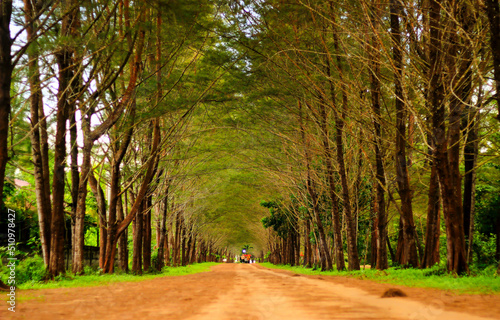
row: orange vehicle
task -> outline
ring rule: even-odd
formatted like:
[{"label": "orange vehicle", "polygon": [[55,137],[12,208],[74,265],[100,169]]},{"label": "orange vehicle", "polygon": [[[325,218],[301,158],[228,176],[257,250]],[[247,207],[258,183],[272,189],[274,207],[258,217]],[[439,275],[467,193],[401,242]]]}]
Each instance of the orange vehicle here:
[{"label": "orange vehicle", "polygon": [[240,258],[240,262],[243,263],[250,263],[251,257],[251,255],[249,254],[242,254]]}]

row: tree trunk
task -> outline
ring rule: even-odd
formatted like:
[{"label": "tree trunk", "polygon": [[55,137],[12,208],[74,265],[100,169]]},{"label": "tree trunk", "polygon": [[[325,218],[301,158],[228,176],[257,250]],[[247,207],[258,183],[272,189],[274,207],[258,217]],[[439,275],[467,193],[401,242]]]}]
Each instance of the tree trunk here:
[{"label": "tree trunk", "polygon": [[[83,216],[81,219],[77,219],[77,205],[79,194],[80,177],[78,167],[78,146],[77,141],[78,135],[77,131],[75,111],[76,110],[74,101],[70,106],[71,108],[69,117],[70,145],[71,171],[71,216],[73,229],[72,244],[72,248],[73,274],[83,274],[83,259],[84,237],[84,222],[85,210],[83,210]],[[87,184],[85,181],[85,193],[87,193]],[[87,177],[82,176],[82,181],[84,178],[87,182]],[[91,150],[88,150],[89,155]]]},{"label": "tree trunk", "polygon": [[99,224],[99,246],[100,250],[99,257],[99,268],[103,270],[105,258],[106,252],[107,231],[106,220],[106,203],[105,199],[104,192],[97,180],[94,176],[93,172],[89,172],[88,179],[91,190],[96,200],[98,206]]},{"label": "tree trunk", "polygon": [[[374,140],[376,177],[375,198],[375,203],[374,207],[376,216],[374,226],[375,241],[376,249],[374,262],[376,269],[383,270],[388,268],[388,259],[386,241],[388,235],[387,226],[387,218],[385,196],[386,183],[385,176],[385,170],[383,160],[383,145],[381,125],[382,121],[380,99],[380,71],[379,42],[374,32],[371,40],[370,61],[371,105],[374,116],[373,124],[375,133]],[[372,17],[372,26],[374,30],[378,29],[378,18]],[[378,12],[380,4],[377,1],[375,8]]]},{"label": "tree trunk", "polygon": [[[495,90],[494,98],[496,99],[498,111],[496,119],[500,122],[500,9],[499,0],[485,0],[486,7],[486,11],[488,18],[490,30],[490,42],[491,50],[493,58],[493,65],[495,84],[496,92]],[[500,264],[499,269],[500,271]]]},{"label": "tree trunk", "polygon": [[[332,22],[334,45],[337,56],[337,67],[339,74],[341,96],[342,96],[340,112],[334,109],[335,133],[336,148],[338,168],[341,180],[343,206],[347,229],[348,268],[350,270],[360,270],[360,264],[357,248],[356,229],[355,221],[353,221],[351,206],[350,193],[348,187],[348,180],[344,157],[344,149],[343,134],[346,116],[345,113],[347,111],[348,107],[347,87],[344,81],[343,69],[344,67],[343,54],[340,49],[340,43],[338,37],[338,32],[335,25],[335,18]],[[330,2],[330,6],[332,6],[332,2]]]},{"label": "tree trunk", "polygon": [[146,207],[144,211],[143,228],[143,239],[142,243],[143,265],[145,271],[149,270],[151,266],[151,242],[152,238],[151,233],[151,222],[152,200],[152,196],[151,194],[146,197],[145,204],[146,202]]},{"label": "tree trunk", "polygon": [[313,255],[312,248],[310,238],[311,229],[310,226],[310,218],[307,218],[306,223],[306,228],[305,232],[304,241],[306,249],[307,254],[305,254],[304,259],[305,266],[308,268],[312,268],[312,253]]},{"label": "tree trunk", "polygon": [[400,264],[404,266],[409,265],[415,267],[419,266],[415,238],[415,228],[413,219],[412,202],[412,193],[410,187],[406,153],[406,136],[407,116],[405,110],[402,83],[403,58],[401,44],[401,39],[399,17],[401,10],[397,0],[390,0],[390,7],[391,33],[394,70],[395,100],[396,112],[396,179],[401,200],[402,243],[401,246],[402,250]]},{"label": "tree trunk", "polygon": [[422,268],[428,268],[439,263],[440,259],[439,250],[440,224],[440,190],[435,161],[431,161],[431,174],[429,183],[427,215],[425,249],[421,264]]},{"label": "tree trunk", "polygon": [[[165,249],[166,245],[165,245],[167,241],[165,241],[166,237],[166,223],[168,208],[168,200],[170,183],[169,185],[168,183],[165,192],[165,197],[163,201],[163,206],[161,212],[159,216],[159,223],[160,221],[159,227],[157,231],[159,235],[158,242],[158,264],[157,268],[160,272],[165,264]],[[168,251],[168,245],[167,248]]]},{"label": "tree trunk", "polygon": [[[197,235],[198,234],[194,233],[191,248],[191,254],[189,260],[189,264],[191,264],[195,263],[196,255],[196,249],[197,239]],[[228,259],[230,258],[228,257],[227,257]]]},{"label": "tree trunk", "polygon": [[370,266],[376,268],[377,262],[378,249],[380,241],[380,238],[378,234],[378,209],[377,207],[378,205],[376,201],[376,194],[372,199],[373,206],[372,213],[371,233],[370,252],[371,252],[370,259]]},{"label": "tree trunk", "polygon": [[5,172],[8,159],[8,140],[9,120],[11,109],[11,97],[10,93],[11,87],[13,66],[12,64],[11,51],[12,41],[10,35],[10,24],[12,12],[12,1],[5,0],[0,3],[0,214],[3,214],[7,212],[4,208],[3,197],[3,191],[5,179]]},{"label": "tree trunk", "polygon": [[181,212],[180,209],[177,213],[176,217],[175,226],[175,233],[173,245],[173,265],[174,267],[179,266],[180,259],[180,252],[179,254],[180,248],[180,243],[181,223],[181,219],[180,214],[181,216]]},{"label": "tree trunk", "polygon": [[464,118],[462,124],[466,134],[466,141],[464,149],[464,182],[463,180],[464,188],[463,202],[464,218],[464,230],[467,241],[467,260],[470,264],[472,258],[471,255],[473,239],[474,217],[475,196],[476,164],[478,152],[478,137],[476,120],[477,112],[470,110]]},{"label": "tree trunk", "polygon": [[[329,193],[332,204],[332,219],[334,243],[334,252],[336,267],[339,271],[345,270],[342,234],[339,209],[338,204],[338,198],[336,194],[336,182],[334,177],[333,156],[330,140],[328,126],[328,117],[326,107],[321,98],[320,109],[320,117],[319,121],[321,130],[324,156],[325,156],[326,171],[328,182]],[[335,96],[334,85],[332,81],[329,81],[330,91],[332,99],[332,103],[335,104]],[[327,74],[329,78],[331,77],[330,60],[326,59],[325,63],[327,70]]]},{"label": "tree trunk", "polygon": [[495,232],[496,230],[496,247],[495,258],[496,260],[500,260],[500,217],[497,216],[496,221]]},{"label": "tree trunk", "polygon": [[[42,145],[47,143],[47,141],[40,141],[44,138],[41,134],[44,120],[39,119],[44,117],[43,110],[43,100],[38,62],[39,56],[37,50],[28,50],[28,79],[31,93],[30,98],[31,133],[30,137],[32,148],[32,152],[34,168],[35,191],[37,202],[37,206],[42,254],[46,268],[48,267],[50,259],[50,225],[51,217],[50,194],[50,187],[47,194],[45,189],[50,178],[44,170],[45,165],[48,166],[48,158],[45,158],[42,150]],[[28,44],[35,41],[37,34],[36,13],[29,0],[24,0],[25,16],[27,39]]]},{"label": "tree trunk", "polygon": [[[53,198],[51,234],[51,247],[49,269],[49,274],[53,277],[65,272],[64,259],[65,222],[64,203],[66,154],[66,125],[71,109],[71,91],[72,87],[71,82],[74,75],[72,68],[73,64],[73,53],[69,47],[63,47],[56,52],[55,55],[59,70],[58,78],[59,84],[57,99],[56,130],[54,145],[54,151]],[[70,37],[74,31],[77,13],[76,9],[71,11],[62,18],[61,36],[66,37]],[[71,8],[73,0],[68,0],[64,4]]]},{"label": "tree trunk", "polygon": [[305,135],[305,129],[303,124],[301,103],[299,101],[299,122],[301,135],[304,148],[306,166],[307,170],[307,177],[306,186],[311,199],[313,210],[313,216],[316,223],[320,240],[320,251],[321,267],[322,271],[332,270],[333,269],[331,257],[329,252],[325,234],[322,221],[320,216],[318,198],[316,192],[316,188],[313,179],[310,166],[310,157],[307,143]]},{"label": "tree trunk", "polygon": [[[442,29],[440,23],[441,13],[441,4],[435,0],[431,0],[430,5],[430,70],[430,99],[432,110],[433,137],[435,148],[435,159],[440,183],[443,202],[443,211],[446,225],[447,239],[448,271],[460,274],[468,271],[465,248],[465,239],[463,225],[463,216],[460,177],[458,164],[460,129],[460,103],[451,103],[450,108],[448,136],[446,133],[445,110],[443,78],[443,71]],[[450,48],[446,54],[446,63],[454,65],[453,56]]]},{"label": "tree trunk", "polygon": [[134,221],[133,247],[133,251],[132,272],[138,274],[142,274],[142,250],[143,232],[144,222],[143,224],[144,216],[144,202],[146,201],[141,201],[140,207]]},{"label": "tree trunk", "polygon": [[[119,238],[118,247],[118,255],[119,265],[120,269],[124,272],[128,272],[128,229],[126,229]],[[117,204],[117,222],[120,223],[123,221],[125,216],[124,211],[123,199],[122,196],[119,196]],[[125,208],[127,202],[125,200]]]},{"label": "tree trunk", "polygon": [[[12,41],[10,37],[10,23],[12,12],[12,1],[5,0],[0,3],[0,219],[8,210],[4,210],[3,193],[5,178],[5,171],[8,160],[8,139],[9,119],[11,110],[10,93],[12,78],[12,71],[13,69],[11,57],[11,51]],[[9,289],[0,279],[0,289]]]}]

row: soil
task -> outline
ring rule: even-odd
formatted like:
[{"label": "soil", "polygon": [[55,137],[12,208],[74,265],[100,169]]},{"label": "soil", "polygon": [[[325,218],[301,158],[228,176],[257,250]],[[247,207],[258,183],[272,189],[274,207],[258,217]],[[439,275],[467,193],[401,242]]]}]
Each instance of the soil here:
[{"label": "soil", "polygon": [[[235,319],[252,320],[275,319],[461,319],[500,319],[500,295],[460,295],[440,290],[415,288],[377,283],[372,281],[341,277],[299,275],[291,272],[269,269],[253,264],[222,264],[213,267],[211,272],[183,276],[159,278],[138,282],[122,282],[99,287],[28,290],[17,291],[16,313],[9,312],[6,305],[0,308],[0,319],[26,319],[30,320],[57,319],[187,319],[192,320]],[[384,293],[402,291],[407,296],[383,298]]]}]

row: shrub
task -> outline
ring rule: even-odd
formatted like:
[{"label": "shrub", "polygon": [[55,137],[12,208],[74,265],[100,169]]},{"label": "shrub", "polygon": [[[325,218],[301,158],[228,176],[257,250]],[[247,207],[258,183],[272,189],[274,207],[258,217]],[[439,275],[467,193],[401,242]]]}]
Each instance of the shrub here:
[{"label": "shrub", "polygon": [[20,284],[32,281],[33,282],[37,282],[41,281],[45,279],[47,274],[43,259],[38,255],[33,257],[29,257],[23,260],[20,260],[16,268],[16,284]]}]

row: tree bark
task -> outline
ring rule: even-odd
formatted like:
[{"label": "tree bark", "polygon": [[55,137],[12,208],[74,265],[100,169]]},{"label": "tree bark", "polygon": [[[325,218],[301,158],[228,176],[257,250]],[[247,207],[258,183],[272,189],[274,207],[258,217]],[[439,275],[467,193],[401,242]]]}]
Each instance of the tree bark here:
[{"label": "tree bark", "polygon": [[[5,171],[8,160],[8,138],[9,120],[11,109],[11,101],[10,92],[11,86],[13,65],[12,67],[11,51],[12,41],[10,35],[10,23],[12,12],[12,1],[5,0],[0,3],[0,217],[7,214],[7,210],[4,210],[3,193],[5,178]],[[0,279],[0,289],[7,289],[10,287],[6,286]]]},{"label": "tree bark", "polygon": [[454,65],[452,49],[443,50],[442,27],[440,22],[441,16],[441,3],[435,0],[431,0],[429,20],[430,24],[430,90],[430,99],[432,111],[432,118],[435,160],[441,188],[441,194],[443,201],[443,211],[445,219],[447,236],[447,271],[459,274],[469,271],[466,259],[464,230],[463,225],[463,213],[461,192],[460,175],[458,164],[460,129],[460,105],[451,101],[450,105],[449,126],[448,133],[446,133],[444,92],[443,63]]},{"label": "tree bark", "polygon": [[402,250],[400,264],[404,266],[409,265],[415,267],[419,266],[415,238],[415,228],[413,219],[412,202],[412,194],[410,186],[407,164],[406,149],[406,136],[407,116],[405,110],[402,82],[403,59],[399,18],[401,11],[400,6],[396,0],[390,0],[390,11],[392,50],[394,69],[395,102],[396,112],[396,179],[401,202],[402,242],[401,246]]},{"label": "tree bark", "polygon": [[[375,137],[374,135],[375,165],[376,171],[375,176],[376,180],[375,195],[375,206],[374,206],[376,217],[374,225],[376,240],[375,267],[380,270],[388,269],[388,258],[386,240],[388,235],[387,226],[387,218],[385,196],[386,183],[385,174],[385,170],[383,160],[383,145],[381,125],[382,119],[381,115],[380,94],[380,69],[379,42],[375,35],[375,31],[373,31],[374,34],[371,39],[370,62],[371,105],[374,116],[373,122]],[[372,29],[377,31],[379,23],[376,17],[372,17]],[[377,1],[375,10],[379,11],[379,4]]]},{"label": "tree bark", "polygon": [[141,203],[141,204],[135,217],[134,223],[133,244],[132,272],[138,274],[142,274],[142,253],[143,229],[144,225],[143,221],[144,217],[144,205],[145,199]]},{"label": "tree bark", "polygon": [[[78,167],[78,147],[77,140],[78,136],[76,123],[75,108],[75,102],[70,103],[70,107],[69,123],[70,139],[71,177],[71,220],[73,228],[72,237],[73,274],[83,274],[83,258],[84,236],[84,219],[79,220],[81,221],[77,226],[77,207],[80,179]],[[87,191],[87,185],[85,185],[85,191]],[[81,232],[77,232],[80,228]]]},{"label": "tree bark", "polygon": [[[123,232],[123,234],[119,237],[118,248],[118,255],[119,265],[120,269],[124,272],[128,272],[128,229]],[[120,223],[123,221],[125,216],[124,211],[123,197],[120,195],[118,199],[117,206],[117,222]],[[125,209],[127,202],[125,200]]]},{"label": "tree bark", "polygon": [[[494,97],[497,102],[498,113],[496,119],[500,122],[500,9],[499,0],[486,0],[486,11],[488,18],[490,30],[490,43],[493,59],[493,65],[495,84],[495,92]],[[500,274],[500,262],[497,270],[497,274]],[[500,236],[499,238],[497,234],[497,241],[500,241]]]},{"label": "tree bark", "polygon": [[5,178],[5,171],[8,160],[8,139],[9,121],[11,109],[11,97],[10,93],[11,87],[13,67],[11,53],[12,40],[10,36],[10,24],[12,12],[12,1],[5,0],[0,3],[0,214],[3,214],[7,212],[4,208],[3,197],[3,193]]},{"label": "tree bark", "polygon": [[307,177],[306,186],[311,199],[313,211],[313,216],[317,227],[320,240],[319,246],[320,250],[321,268],[322,271],[332,270],[333,269],[331,257],[329,252],[324,229],[319,210],[319,206],[318,199],[316,192],[316,188],[313,179],[310,166],[310,157],[307,143],[305,135],[305,129],[303,124],[301,104],[299,100],[299,119],[300,131],[304,149],[306,166],[307,170]]},{"label": "tree bark", "polygon": [[[494,96],[497,102],[498,113],[496,119],[500,122],[500,9],[499,0],[485,0],[486,7],[486,11],[488,18],[490,30],[490,42],[491,50],[493,58],[493,65],[495,84],[495,88],[496,90]],[[500,264],[499,269],[500,271]]]},{"label": "tree bark", "polygon": [[[119,225],[108,222],[108,228],[112,228],[108,232],[108,241],[106,247],[106,259],[104,272],[109,273],[113,272],[114,261],[118,239],[138,213],[138,210],[147,191],[150,182],[153,177],[153,170],[156,159],[156,146],[151,153],[153,156],[147,168],[146,175],[142,183],[137,196],[131,210],[125,218]],[[121,101],[118,108],[114,111],[123,111],[125,107],[133,105],[132,110],[135,110],[135,101],[133,101],[136,84],[141,67],[142,54],[145,38],[145,32],[141,27],[140,29],[133,62],[131,66],[131,74],[127,88]],[[114,166],[113,170],[117,170],[116,176],[119,182],[119,164],[124,155],[125,145],[128,147],[128,143],[123,143],[114,162]],[[116,209],[116,197],[117,193],[111,194],[109,218],[116,221]],[[99,131],[93,130],[96,136],[117,122],[117,118],[112,120],[109,116],[101,125],[103,129]],[[143,12],[141,11],[138,20],[143,21]],[[132,135],[133,126],[131,126],[129,134]],[[157,143],[159,143],[159,134]],[[111,217],[112,213],[115,217]]]},{"label": "tree bark", "polygon": [[[48,154],[46,159],[42,145],[47,144],[47,135],[43,136],[41,134],[42,128],[45,121],[43,111],[43,99],[38,62],[39,55],[36,50],[28,50],[28,79],[31,93],[30,98],[30,120],[31,130],[30,139],[32,147],[32,152],[34,168],[35,191],[37,202],[37,207],[42,255],[46,267],[48,267],[50,259],[50,223],[51,219],[50,188],[46,189],[50,177],[44,169],[48,164]],[[29,0],[24,0],[25,17],[27,38],[28,43],[35,41],[37,34],[36,11]],[[46,123],[44,128],[46,131]],[[42,142],[43,138],[46,140]]]},{"label": "tree bark", "polygon": [[[59,69],[58,74],[59,87],[57,97],[56,132],[54,146],[54,152],[53,197],[51,236],[51,245],[49,269],[49,274],[53,277],[65,272],[64,259],[65,224],[64,201],[65,180],[66,152],[66,122],[72,109],[71,104],[73,98],[71,92],[73,75],[73,53],[70,47],[65,46],[57,50],[55,54],[57,64]],[[76,8],[73,8],[73,0],[68,0],[62,3],[67,8],[72,10],[63,16],[60,35],[64,37],[70,37],[74,31],[77,14]]]},{"label": "tree bark", "polygon": [[107,230],[106,221],[106,204],[104,192],[97,180],[94,176],[93,172],[89,172],[88,179],[89,177],[89,185],[96,199],[98,207],[99,223],[99,235],[100,233],[99,242],[99,246],[100,250],[99,257],[99,268],[102,269],[104,268],[104,264],[106,253]]},{"label": "tree bark", "polygon": [[[350,194],[348,186],[348,180],[344,157],[344,148],[343,133],[345,124],[346,112],[348,108],[348,103],[346,83],[344,81],[343,69],[344,67],[343,54],[340,49],[340,44],[337,31],[335,25],[335,19],[333,19],[332,27],[333,29],[333,33],[334,47],[337,54],[337,67],[339,74],[341,97],[342,95],[341,106],[341,111],[334,109],[335,133],[336,149],[338,168],[341,180],[343,206],[347,229],[348,268],[350,270],[360,270],[360,265],[357,247],[356,230],[355,221],[353,221],[351,206]],[[332,6],[331,1],[329,6]]]},{"label": "tree bark", "polygon": [[152,196],[150,193],[146,198],[145,202],[146,206],[144,213],[143,223],[143,239],[142,243],[143,265],[145,271],[149,270],[151,266],[151,242],[152,238],[151,233],[151,222],[152,200]]},{"label": "tree bark", "polygon": [[[322,138],[328,184],[330,198],[332,205],[332,218],[335,262],[337,270],[341,271],[345,269],[342,234],[340,219],[340,215],[338,202],[338,198],[336,192],[336,183],[334,175],[333,158],[334,158],[330,142],[330,137],[328,125],[328,116],[327,111],[322,98],[320,104],[320,117],[319,121]],[[332,103],[335,104],[335,96],[334,85],[332,81],[329,81],[330,92],[332,99]],[[326,59],[325,63],[326,69],[326,73],[329,78],[331,77],[331,71],[330,60]]]},{"label": "tree bark", "polygon": [[126,229],[135,217],[137,215],[142,213],[138,211],[141,204],[149,189],[150,184],[153,179],[158,156],[157,152],[160,141],[159,125],[154,125],[153,140],[150,157],[147,166],[146,173],[140,187],[135,200],[128,214],[122,222],[118,225],[116,233],[113,238],[110,252],[107,250],[106,262],[105,265],[104,272],[109,273],[113,272],[113,265],[116,252],[116,247],[119,237]]},{"label": "tree bark", "polygon": [[439,249],[440,227],[440,190],[435,161],[431,160],[431,172],[429,184],[428,199],[425,245],[425,249],[421,264],[422,268],[428,268],[439,263],[440,259]]}]

